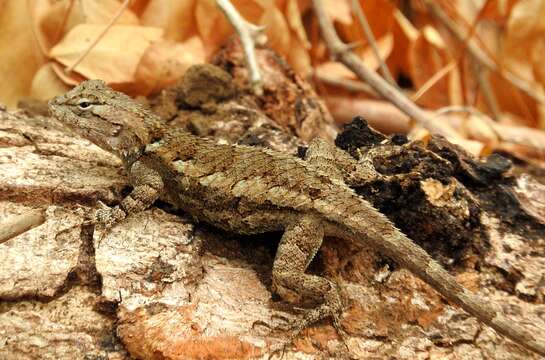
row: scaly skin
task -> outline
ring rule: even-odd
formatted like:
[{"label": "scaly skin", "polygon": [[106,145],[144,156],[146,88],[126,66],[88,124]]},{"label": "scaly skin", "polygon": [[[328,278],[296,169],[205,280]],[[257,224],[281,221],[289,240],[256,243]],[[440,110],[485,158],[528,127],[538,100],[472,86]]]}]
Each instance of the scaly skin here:
[{"label": "scaly skin", "polygon": [[49,105],[52,113],[68,127],[89,140],[120,157],[129,174],[129,179],[134,189],[116,208],[99,210],[100,221],[112,224],[129,214],[144,210],[159,198],[189,213],[195,218],[235,233],[248,234],[284,230],[273,266],[273,290],[286,300],[294,303],[317,304],[298,325],[299,330],[326,316],[332,316],[338,329],[338,317],[342,310],[337,288],[323,277],[305,274],[306,269],[320,247],[324,236],[331,236],[371,245],[411,271],[435,289],[446,299],[457,304],[473,316],[519,344],[545,356],[545,340],[508,319],[491,305],[466,290],[422,249],[403,234],[382,214],[358,196],[347,184],[379,176],[369,164],[356,162],[345,153],[319,140],[312,141],[306,155],[306,161],[275,151],[245,146],[220,145],[210,140],[196,137],[179,129],[163,129],[160,120],[128,97],[112,90],[99,80],[90,80],[83,83],[69,92],[52,100]]}]

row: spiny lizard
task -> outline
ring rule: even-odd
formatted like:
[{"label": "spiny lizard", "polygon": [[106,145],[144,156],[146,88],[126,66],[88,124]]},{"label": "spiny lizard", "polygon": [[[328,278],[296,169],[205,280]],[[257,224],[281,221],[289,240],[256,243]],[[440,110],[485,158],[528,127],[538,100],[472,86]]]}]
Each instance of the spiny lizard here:
[{"label": "spiny lizard", "polygon": [[165,127],[160,119],[124,94],[114,91],[99,80],[89,80],[66,93],[51,100],[49,104],[53,115],[69,128],[97,145],[121,158],[134,190],[115,207],[97,211],[100,221],[112,225],[132,213],[147,209],[156,199],[161,199],[187,212],[196,219],[235,233],[252,234],[273,231],[284,231],[272,268],[272,289],[284,299],[292,303],[319,304],[307,312],[299,327],[303,328],[324,317],[331,315],[337,328],[342,307],[337,287],[325,278],[304,273],[320,247],[325,235],[370,245],[408,269],[439,292],[443,296],[500,333],[525,347],[545,356],[545,340],[510,320],[488,303],[469,292],[423,250],[400,231],[381,213],[357,195],[349,186],[379,176],[368,163],[354,160],[346,153],[318,139],[311,142],[303,160],[287,154],[248,146],[217,144],[212,140],[197,137],[180,129]]}]

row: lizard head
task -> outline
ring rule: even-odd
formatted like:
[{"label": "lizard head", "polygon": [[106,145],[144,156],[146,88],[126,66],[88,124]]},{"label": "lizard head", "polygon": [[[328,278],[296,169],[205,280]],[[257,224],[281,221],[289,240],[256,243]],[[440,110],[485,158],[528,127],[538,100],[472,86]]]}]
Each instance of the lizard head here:
[{"label": "lizard head", "polygon": [[126,95],[110,89],[103,80],[88,80],[66,93],[50,100],[49,107],[52,114],[65,126],[104,149],[115,154],[125,161],[131,162],[137,159],[145,145],[160,135],[161,121],[149,111]]}]

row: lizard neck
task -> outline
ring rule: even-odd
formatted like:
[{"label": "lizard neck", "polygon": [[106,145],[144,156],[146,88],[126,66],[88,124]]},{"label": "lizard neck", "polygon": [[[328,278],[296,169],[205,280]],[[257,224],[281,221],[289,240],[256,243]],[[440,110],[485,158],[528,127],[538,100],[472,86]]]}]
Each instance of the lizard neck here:
[{"label": "lizard neck", "polygon": [[166,127],[164,123],[160,118],[149,112],[145,112],[144,116],[140,117],[139,121],[133,118],[132,126],[125,128],[116,139],[117,145],[112,146],[115,154],[120,158],[127,169],[135,162],[137,161],[144,152],[146,146],[159,140],[163,137]]}]

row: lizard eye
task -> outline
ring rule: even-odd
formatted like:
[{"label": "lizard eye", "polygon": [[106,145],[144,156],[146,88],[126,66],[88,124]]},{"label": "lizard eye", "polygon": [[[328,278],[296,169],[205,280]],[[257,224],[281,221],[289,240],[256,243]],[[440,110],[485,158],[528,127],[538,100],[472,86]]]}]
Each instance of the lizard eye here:
[{"label": "lizard eye", "polygon": [[93,106],[92,102],[88,99],[87,98],[83,98],[79,100],[77,105],[80,110],[88,110]]}]

